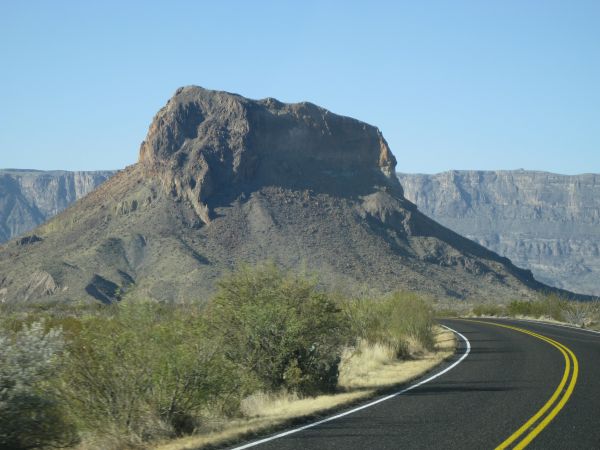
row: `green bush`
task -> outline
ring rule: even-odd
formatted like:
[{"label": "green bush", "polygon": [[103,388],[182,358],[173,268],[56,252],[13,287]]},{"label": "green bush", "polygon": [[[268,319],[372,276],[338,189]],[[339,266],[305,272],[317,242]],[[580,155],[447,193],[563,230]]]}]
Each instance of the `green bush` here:
[{"label": "green bush", "polygon": [[414,340],[427,349],[433,348],[434,341],[433,332],[433,311],[425,300],[413,293],[400,292],[378,299],[354,299],[347,302],[344,309],[348,317],[353,337],[364,339],[372,343],[378,343],[391,346],[399,357],[409,357],[409,339]]},{"label": "green bush", "polygon": [[214,336],[220,340],[225,356],[243,372],[249,375],[247,387],[249,391],[261,389],[270,390],[285,388],[304,394],[332,391],[336,386],[341,352],[348,333],[340,309],[328,295],[318,290],[314,281],[278,270],[274,265],[269,264],[253,269],[246,267],[224,278],[218,285],[218,291],[209,308],[209,321]]},{"label": "green bush", "polygon": [[527,301],[515,300],[510,302],[508,306],[508,313],[512,316],[521,315],[539,317],[540,313],[540,308],[532,301]]},{"label": "green bush", "polygon": [[64,346],[61,330],[55,329],[46,332],[42,323],[36,322],[14,333],[4,332],[0,337],[0,449],[34,449],[74,445],[77,439],[74,427],[67,421],[50,382],[59,374],[59,358]]},{"label": "green bush", "polygon": [[509,303],[507,310],[510,315],[515,316],[520,315],[538,318],[543,316],[552,318],[560,321],[564,320],[564,314],[567,304],[565,300],[556,295],[551,294],[532,301],[522,301],[516,300]]},{"label": "green bush", "polygon": [[82,330],[70,342],[64,375],[63,394],[82,431],[94,434],[106,434],[135,444],[160,437],[168,437],[192,432],[199,424],[202,411],[209,406],[219,407],[221,401],[234,387],[230,369],[220,350],[206,338],[204,322],[198,309],[153,303],[131,302],[115,306],[113,315],[84,318]]},{"label": "green bush", "polygon": [[501,316],[506,314],[504,307],[500,305],[490,304],[478,304],[473,307],[472,311],[474,315],[479,316]]}]

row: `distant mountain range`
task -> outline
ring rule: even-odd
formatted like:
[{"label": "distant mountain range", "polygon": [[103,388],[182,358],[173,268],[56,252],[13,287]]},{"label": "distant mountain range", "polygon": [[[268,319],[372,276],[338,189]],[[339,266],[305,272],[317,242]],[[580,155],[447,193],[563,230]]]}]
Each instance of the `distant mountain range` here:
[{"label": "distant mountain range", "polygon": [[417,205],[422,212],[447,227],[510,259],[518,266],[530,269],[536,278],[546,283],[575,292],[600,295],[600,174],[586,174],[570,176],[534,171],[516,170],[512,171],[452,171],[431,175],[398,173],[406,197]]},{"label": "distant mountain range", "polygon": [[0,169],[0,243],[27,232],[54,216],[75,201],[89,193],[113,175],[115,171],[91,171],[85,172],[45,171],[10,169]]}]

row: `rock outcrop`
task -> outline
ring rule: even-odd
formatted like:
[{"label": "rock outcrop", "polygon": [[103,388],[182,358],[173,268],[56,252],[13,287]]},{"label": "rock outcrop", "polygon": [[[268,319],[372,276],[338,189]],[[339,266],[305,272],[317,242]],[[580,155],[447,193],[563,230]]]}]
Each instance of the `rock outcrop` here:
[{"label": "rock outcrop", "polygon": [[453,171],[432,175],[410,174],[398,174],[407,198],[416,203],[421,211],[445,226],[512,260],[518,266],[530,269],[537,278],[545,283],[572,291],[600,296],[600,174],[588,174],[569,176],[543,172],[517,170],[513,171]]},{"label": "rock outcrop", "polygon": [[113,175],[112,171],[73,172],[59,171],[5,170],[0,170],[0,243],[27,232],[44,222],[64,209],[72,203],[90,192]]},{"label": "rock outcrop", "polygon": [[414,204],[404,198],[402,187],[394,175],[396,162],[380,131],[369,124],[335,114],[309,103],[285,104],[273,99],[251,100],[238,95],[191,86],[179,89],[155,117],[140,150],[139,162],[117,173],[113,178],[35,231],[38,241],[29,245],[7,244],[0,248],[0,302],[22,301],[26,290],[29,301],[94,299],[107,303],[123,298],[124,293],[167,301],[184,301],[191,298],[207,298],[218,276],[241,263],[253,263],[270,259],[287,268],[302,268],[317,272],[323,282],[349,291],[364,287],[382,292],[398,289],[422,291],[437,297],[467,298],[484,296],[500,300],[531,296],[550,288],[536,281],[530,272],[513,266],[510,261],[455,233],[421,214]]},{"label": "rock outcrop", "polygon": [[401,197],[402,191],[394,176],[395,159],[380,131],[376,128],[347,117],[336,115],[311,103],[285,104],[273,99],[255,101],[227,93],[202,90],[195,88],[181,88],[155,118],[140,151],[140,162],[149,176],[159,175],[166,190],[189,201],[199,217],[207,225],[213,215],[211,197],[222,197],[225,192],[238,194],[245,191],[259,189],[264,186],[277,186],[297,190],[306,189],[342,193],[340,181],[346,179],[345,186],[355,194],[368,190],[376,183],[385,183]]}]

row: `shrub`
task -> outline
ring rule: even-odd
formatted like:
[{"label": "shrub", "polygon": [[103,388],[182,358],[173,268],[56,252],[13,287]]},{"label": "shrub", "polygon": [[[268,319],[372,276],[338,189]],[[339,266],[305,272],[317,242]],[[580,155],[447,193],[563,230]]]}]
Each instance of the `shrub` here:
[{"label": "shrub", "polygon": [[74,427],[67,422],[51,386],[52,379],[57,376],[59,369],[59,355],[63,349],[62,332],[58,329],[52,329],[45,333],[43,323],[36,322],[14,333],[0,335],[0,449],[31,449],[51,447],[62,447],[75,444],[77,440]]},{"label": "shrub", "polygon": [[584,326],[591,321],[593,312],[593,302],[585,302],[573,301],[565,305],[564,316],[566,322],[579,326]]},{"label": "shrub", "polygon": [[378,343],[393,348],[398,357],[406,357],[410,356],[409,344],[411,340],[416,342],[426,349],[431,349],[434,343],[433,330],[433,313],[427,302],[414,293],[405,293],[400,292],[378,299],[354,299],[345,304],[345,311],[351,325],[352,335],[373,344]]},{"label": "shrub", "polygon": [[513,316],[520,315],[529,315],[537,317],[539,316],[534,312],[535,308],[531,301],[525,301],[515,300],[510,302],[507,309],[509,314]]},{"label": "shrub", "polygon": [[564,312],[568,301],[555,294],[551,294],[543,297],[539,302],[541,306],[541,315],[548,316],[556,320],[561,321],[565,321]]},{"label": "shrub", "polygon": [[537,318],[544,316],[552,318],[560,321],[564,320],[564,313],[566,305],[566,302],[558,296],[551,294],[532,301],[522,301],[516,300],[509,303],[507,310],[509,314],[514,316],[518,315],[529,316]]},{"label": "shrub", "polygon": [[502,306],[493,304],[479,304],[474,306],[472,311],[474,315],[479,316],[500,316],[505,314],[505,310]]},{"label": "shrub", "polygon": [[172,305],[161,305],[156,303],[130,302],[116,306],[113,316],[85,318],[82,329],[69,345],[68,366],[64,376],[64,396],[81,429],[92,434],[108,435],[134,444],[160,437],[167,437],[191,432],[198,426],[202,411],[212,402],[217,407],[222,396],[233,389],[230,373],[218,349],[207,340],[204,334],[204,324],[198,310]]},{"label": "shrub", "polygon": [[333,390],[336,386],[341,352],[347,333],[340,310],[327,294],[319,291],[312,280],[281,271],[270,263],[254,269],[245,267],[219,281],[218,291],[209,308],[209,319],[213,333],[220,341],[226,357],[242,371],[250,375],[247,386],[248,393],[260,389],[272,391],[282,387],[303,394],[311,394]]}]

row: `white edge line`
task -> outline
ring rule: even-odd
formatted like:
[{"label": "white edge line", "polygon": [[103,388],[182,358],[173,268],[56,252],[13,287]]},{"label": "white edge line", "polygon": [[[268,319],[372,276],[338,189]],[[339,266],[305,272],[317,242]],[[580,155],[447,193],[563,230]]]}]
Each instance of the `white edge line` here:
[{"label": "white edge line", "polygon": [[464,335],[449,327],[441,325],[443,327],[454,333],[462,339],[466,345],[465,353],[455,362],[443,370],[417,383],[399,391],[371,402],[325,419],[296,428],[256,441],[231,449],[234,450],[240,450],[260,445],[267,442],[274,440],[305,430],[343,417],[373,406],[390,399],[405,393],[433,380],[448,372],[462,362],[469,354],[471,349],[471,345],[469,341]]}]

